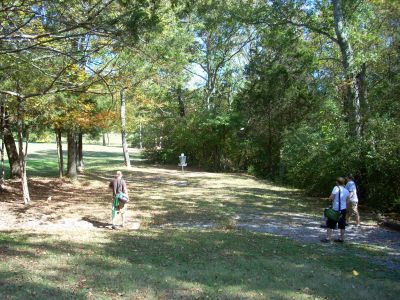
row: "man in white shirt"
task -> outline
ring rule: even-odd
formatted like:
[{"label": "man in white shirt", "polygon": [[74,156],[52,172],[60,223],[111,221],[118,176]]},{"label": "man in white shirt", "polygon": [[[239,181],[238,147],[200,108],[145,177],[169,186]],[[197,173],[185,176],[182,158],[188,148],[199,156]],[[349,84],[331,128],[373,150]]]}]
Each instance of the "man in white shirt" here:
[{"label": "man in white shirt", "polygon": [[354,214],[356,217],[356,222],[357,226],[360,226],[360,218],[358,210],[358,200],[356,184],[355,184],[353,176],[350,173],[346,178],[347,183],[345,187],[349,192],[350,194],[350,201],[348,209],[349,210],[346,216],[346,223],[349,223],[350,217]]},{"label": "man in white shirt", "polygon": [[338,221],[335,221],[328,218],[327,223],[327,235],[325,239],[321,240],[323,242],[330,242],[332,237],[332,230],[338,226],[340,230],[340,238],[336,239],[335,238],[335,242],[339,242],[343,243],[344,241],[345,230],[346,222],[346,212],[347,204],[349,200],[349,191],[344,187],[345,179],[339,176],[336,181],[336,185],[333,189],[331,194],[329,198],[332,202],[332,208],[336,211],[340,212],[340,216]]}]

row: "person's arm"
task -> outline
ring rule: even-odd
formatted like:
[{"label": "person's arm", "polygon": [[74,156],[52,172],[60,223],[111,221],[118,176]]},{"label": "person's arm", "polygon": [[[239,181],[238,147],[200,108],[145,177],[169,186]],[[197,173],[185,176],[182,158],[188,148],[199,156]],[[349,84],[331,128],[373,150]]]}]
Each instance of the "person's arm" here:
[{"label": "person's arm", "polygon": [[335,195],[336,195],[338,191],[338,187],[336,186],[335,186],[332,191],[330,197],[329,195],[329,200],[332,201],[335,199]]},{"label": "person's arm", "polygon": [[127,195],[128,195],[128,192],[126,182],[124,179],[122,182],[122,192]]},{"label": "person's arm", "polygon": [[352,198],[354,194],[355,186],[349,182],[346,186],[345,188],[349,191],[350,195],[349,193],[350,200]]}]

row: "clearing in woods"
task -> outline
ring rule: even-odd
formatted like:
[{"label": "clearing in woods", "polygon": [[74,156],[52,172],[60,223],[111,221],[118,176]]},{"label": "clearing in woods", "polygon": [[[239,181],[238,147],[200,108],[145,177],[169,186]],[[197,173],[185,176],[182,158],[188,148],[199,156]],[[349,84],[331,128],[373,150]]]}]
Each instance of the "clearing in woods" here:
[{"label": "clearing in woods", "polygon": [[[205,299],[337,299],[345,297],[349,299],[395,299],[400,290],[398,283],[400,278],[399,233],[378,227],[369,214],[362,210],[363,224],[361,230],[351,227],[347,230],[349,241],[343,245],[318,243],[324,232],[320,227],[322,209],[328,204],[321,199],[305,197],[301,191],[280,186],[242,174],[209,173],[191,169],[183,175],[177,166],[169,167],[146,164],[141,160],[139,151],[131,150],[132,168],[125,170],[120,148],[87,145],[84,149],[85,171],[77,183],[57,179],[57,162],[55,144],[31,144],[28,165],[32,204],[26,207],[22,204],[18,181],[9,181],[7,192],[0,194],[0,299],[11,299],[70,299]],[[110,229],[111,199],[108,183],[117,170],[122,170],[129,187],[131,199],[126,226],[115,231]]]}]

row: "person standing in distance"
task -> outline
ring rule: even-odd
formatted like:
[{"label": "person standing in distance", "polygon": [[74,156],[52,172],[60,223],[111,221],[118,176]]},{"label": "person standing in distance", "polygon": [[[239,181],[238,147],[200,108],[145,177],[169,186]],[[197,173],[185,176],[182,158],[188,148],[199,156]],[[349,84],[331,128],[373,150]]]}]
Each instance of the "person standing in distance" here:
[{"label": "person standing in distance", "polygon": [[128,192],[127,185],[125,181],[122,177],[123,176],[121,171],[117,171],[117,172],[114,179],[110,182],[109,186],[112,190],[113,195],[112,208],[112,229],[116,229],[115,222],[115,218],[117,213],[120,213],[122,220],[122,227],[124,227],[125,223],[125,214],[127,211],[127,203],[122,201],[118,201],[117,197],[115,197],[121,193],[122,193],[126,195],[127,198],[128,196]]},{"label": "person standing in distance", "polygon": [[348,210],[349,210],[346,217],[346,223],[349,223],[350,217],[354,214],[356,217],[356,225],[360,227],[360,218],[358,210],[358,198],[356,185],[354,181],[354,177],[350,173],[346,178],[347,183],[346,184],[345,188],[349,191],[350,195],[350,201]]},{"label": "person standing in distance", "polygon": [[330,242],[332,237],[332,230],[336,228],[337,224],[340,231],[340,238],[336,239],[335,238],[335,242],[339,242],[343,243],[345,237],[346,215],[347,202],[349,201],[349,191],[344,187],[345,181],[344,177],[339,177],[336,181],[336,185],[333,189],[331,194],[329,198],[332,202],[332,208],[336,211],[340,211],[340,216],[338,221],[335,221],[328,218],[327,221],[327,234],[326,238],[322,239],[321,242]]}]

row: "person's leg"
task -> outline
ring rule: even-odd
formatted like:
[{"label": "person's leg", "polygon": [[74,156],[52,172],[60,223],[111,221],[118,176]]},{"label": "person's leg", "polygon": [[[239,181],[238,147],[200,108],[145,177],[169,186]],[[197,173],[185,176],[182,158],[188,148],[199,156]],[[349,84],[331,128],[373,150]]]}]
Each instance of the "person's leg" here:
[{"label": "person's leg", "polygon": [[346,224],[349,224],[350,220],[350,217],[354,214],[353,207],[353,203],[349,203],[346,216]]},{"label": "person's leg", "polygon": [[113,203],[112,206],[112,228],[115,229],[115,223],[116,209]]},{"label": "person's leg", "polygon": [[125,225],[125,217],[127,210],[127,205],[126,203],[122,209],[121,213],[122,221],[122,227],[126,226]]},{"label": "person's leg", "polygon": [[340,240],[343,241],[344,241],[345,237],[345,229],[340,229]]},{"label": "person's leg", "polygon": [[353,211],[356,217],[356,222],[357,226],[360,226],[360,218],[358,208],[358,203],[354,203],[353,206]]},{"label": "person's leg", "polygon": [[342,210],[341,213],[338,223],[338,227],[340,230],[340,238],[337,240],[343,242],[345,239],[345,235],[346,217],[346,210]]},{"label": "person's leg", "polygon": [[333,229],[329,228],[327,230],[327,238],[326,236],[327,240],[331,240],[332,234],[332,230]]},{"label": "person's leg", "polygon": [[326,237],[323,239],[321,239],[321,243],[322,242],[326,243],[331,241],[332,237],[332,230],[337,228],[336,227],[337,222],[333,221],[329,219],[328,218],[326,224],[327,228]]}]

